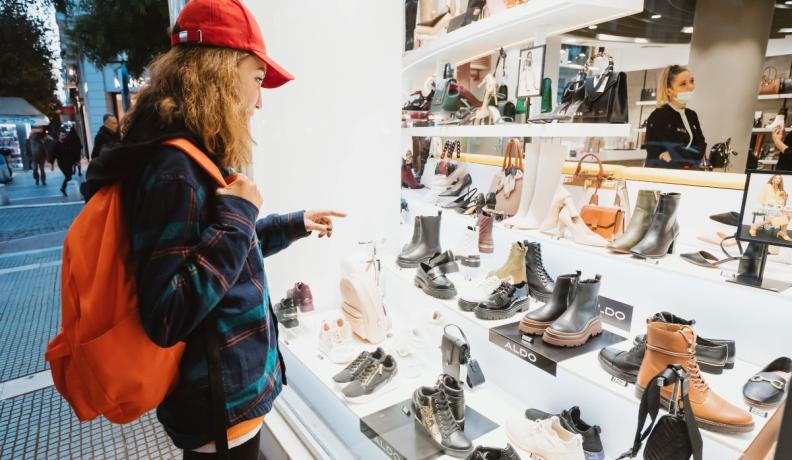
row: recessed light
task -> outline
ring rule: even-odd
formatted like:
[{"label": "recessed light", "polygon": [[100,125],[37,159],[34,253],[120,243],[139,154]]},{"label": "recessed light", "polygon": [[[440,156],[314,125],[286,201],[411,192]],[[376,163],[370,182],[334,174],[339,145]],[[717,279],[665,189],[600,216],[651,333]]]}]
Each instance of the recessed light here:
[{"label": "recessed light", "polygon": [[661,19],[662,17],[662,15],[660,14],[655,14],[651,16],[651,19]]},{"label": "recessed light", "polygon": [[578,57],[586,57],[586,54],[584,53],[579,53]]},{"label": "recessed light", "polygon": [[779,33],[783,33],[788,34],[792,33],[792,28],[782,28],[778,30]]},{"label": "recessed light", "polygon": [[783,3],[786,5],[792,5],[792,0],[788,0]]},{"label": "recessed light", "polygon": [[598,26],[596,25],[592,25],[588,27],[589,29],[593,30],[598,28]]},{"label": "recessed light", "polygon": [[693,33],[693,27],[691,26],[687,26],[689,27],[683,27],[681,30],[682,33],[691,34]]}]

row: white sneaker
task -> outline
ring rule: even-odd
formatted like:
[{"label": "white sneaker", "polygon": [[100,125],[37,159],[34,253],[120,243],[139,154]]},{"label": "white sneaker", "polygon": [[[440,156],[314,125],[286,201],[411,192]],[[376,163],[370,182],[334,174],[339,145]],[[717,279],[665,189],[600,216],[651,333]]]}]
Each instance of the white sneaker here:
[{"label": "white sneaker", "polygon": [[480,267],[480,258],[478,240],[478,228],[473,226],[467,226],[463,234],[452,249],[455,259],[459,261],[463,266],[470,267]]},{"label": "white sneaker", "polygon": [[[477,282],[469,283],[463,286],[459,291],[459,295],[458,306],[464,311],[471,311],[481,303],[485,302],[500,284],[504,281],[495,276],[488,276],[481,279]],[[511,276],[506,281],[511,282]]]},{"label": "white sneaker", "polygon": [[344,364],[352,361],[355,357],[355,349],[352,342],[352,332],[348,322],[341,318],[337,318],[331,323],[326,321],[322,321],[319,335],[319,351],[335,364]]},{"label": "white sneaker", "polygon": [[586,460],[582,444],[582,437],[578,434],[572,433],[561,426],[558,417],[554,416],[548,419],[537,421],[533,421],[523,417],[512,417],[506,422],[507,435],[510,441],[518,448],[531,453],[535,457],[545,460]]}]

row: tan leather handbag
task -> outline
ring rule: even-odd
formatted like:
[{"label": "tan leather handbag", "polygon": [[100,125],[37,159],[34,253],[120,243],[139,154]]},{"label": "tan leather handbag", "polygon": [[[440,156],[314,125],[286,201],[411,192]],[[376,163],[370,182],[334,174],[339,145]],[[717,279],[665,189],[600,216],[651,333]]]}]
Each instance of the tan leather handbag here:
[{"label": "tan leather handbag", "polygon": [[781,84],[781,80],[778,76],[778,72],[776,68],[771,66],[769,66],[764,69],[761,82],[760,83],[760,88],[759,95],[768,95],[779,94]]},{"label": "tan leather handbag", "polygon": [[495,211],[506,216],[514,216],[519,208],[522,192],[524,167],[522,146],[520,140],[515,138],[509,140],[501,169],[495,176],[488,192],[496,194],[496,204]]},{"label": "tan leather handbag", "polygon": [[619,194],[616,195],[617,202],[614,207],[599,206],[598,189],[591,197],[589,203],[580,209],[580,216],[589,229],[598,234],[607,240],[612,241],[623,233],[624,217],[624,213],[618,204]]},{"label": "tan leather handbag", "polygon": [[[629,206],[626,184],[623,180],[613,179],[605,173],[604,167],[598,156],[594,154],[585,154],[579,161],[574,175],[565,179],[563,184],[580,186],[585,189],[590,188],[595,189],[587,204],[581,207],[580,214],[583,221],[591,230],[606,239],[612,241],[622,234],[628,219],[627,214]],[[600,188],[615,190],[614,206],[599,206],[599,192]],[[583,171],[583,162],[590,157],[597,161],[598,169],[596,173]]]}]

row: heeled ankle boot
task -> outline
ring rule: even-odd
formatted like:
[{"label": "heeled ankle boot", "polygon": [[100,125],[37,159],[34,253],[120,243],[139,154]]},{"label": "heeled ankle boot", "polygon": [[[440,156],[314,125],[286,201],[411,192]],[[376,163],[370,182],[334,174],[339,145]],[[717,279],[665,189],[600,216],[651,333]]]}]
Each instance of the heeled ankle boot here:
[{"label": "heeled ankle boot", "polygon": [[441,213],[435,216],[417,216],[420,220],[420,236],[416,244],[407,250],[403,250],[397,259],[397,264],[403,268],[417,268],[422,262],[426,262],[435,254],[443,252],[440,245],[440,233]]},{"label": "heeled ankle boot", "polygon": [[525,261],[528,289],[530,296],[540,301],[547,302],[553,293],[555,284],[553,278],[549,276],[543,264],[542,257],[541,247],[540,243],[535,242],[523,241],[526,251]]},{"label": "heeled ankle boot", "polygon": [[[691,326],[683,324],[673,324],[650,320],[647,327],[646,351],[640,368],[636,385],[636,396],[640,396],[650,381],[658,374],[672,364],[681,366],[690,377],[689,397],[692,412],[701,428],[723,433],[739,433],[752,431],[754,427],[753,418],[748,412],[732,404],[711,390],[702,377],[696,357],[696,334]],[[661,399],[666,407],[672,396],[672,386],[661,389]]]},{"label": "heeled ankle boot", "polygon": [[494,219],[492,215],[488,215],[487,213],[482,212],[478,214],[479,242],[479,252],[484,253],[494,253],[494,241],[492,235]]},{"label": "heeled ankle boot", "polygon": [[648,230],[658,202],[659,191],[651,190],[640,190],[632,217],[626,230],[621,236],[607,246],[610,251],[621,253],[629,253],[632,248],[639,243],[646,234]]},{"label": "heeled ankle boot", "polygon": [[568,302],[571,299],[570,294],[582,273],[578,270],[575,274],[560,275],[556,281],[554,289],[550,298],[545,305],[535,310],[526,313],[520,323],[519,328],[520,331],[531,335],[543,335],[546,329],[567,310]]},{"label": "heeled ankle boot", "polygon": [[677,221],[678,210],[681,194],[677,193],[662,193],[660,197],[649,227],[643,238],[629,251],[634,255],[644,258],[659,258],[663,257],[667,254],[672,253],[674,244],[679,233],[679,225]]},{"label": "heeled ankle boot", "polygon": [[567,310],[544,331],[543,340],[546,344],[565,347],[576,347],[584,345],[590,338],[600,334],[602,330],[602,323],[600,315],[599,306],[600,274],[593,279],[579,280],[573,286]]},{"label": "heeled ankle boot", "polygon": [[405,52],[414,49],[414,41],[418,4],[418,0],[405,0]]},{"label": "heeled ankle boot", "polygon": [[487,275],[494,276],[504,281],[510,278],[513,285],[521,288],[527,281],[526,266],[525,262],[526,252],[526,247],[522,242],[516,241],[512,246],[508,257],[503,266]]},{"label": "heeled ankle boot", "polygon": [[421,189],[425,187],[423,184],[418,183],[412,171],[411,167],[407,164],[403,164],[401,172],[401,179],[402,187],[413,189]]}]

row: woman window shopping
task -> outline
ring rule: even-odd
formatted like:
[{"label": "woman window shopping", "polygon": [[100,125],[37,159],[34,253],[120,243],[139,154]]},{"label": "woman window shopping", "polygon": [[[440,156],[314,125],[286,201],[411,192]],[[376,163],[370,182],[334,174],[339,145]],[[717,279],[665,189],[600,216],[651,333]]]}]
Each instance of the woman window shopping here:
[{"label": "woman window shopping", "polygon": [[686,107],[695,89],[694,75],[684,66],[672,65],[663,69],[658,79],[657,96],[657,108],[647,119],[646,144],[647,155],[645,166],[650,167],[676,169],[698,169],[706,149],[706,144],[696,112]]},{"label": "woman window shopping", "polygon": [[[130,262],[135,268],[139,308],[145,331],[155,343],[165,348],[184,341],[186,346],[179,368],[179,382],[157,409],[158,419],[186,459],[216,458],[215,423],[219,417],[226,432],[231,459],[258,459],[260,427],[285,382],[285,368],[278,346],[276,319],[272,309],[263,258],[274,254],[313,232],[330,238],[334,229],[332,217],[345,217],[336,211],[302,211],[257,219],[263,199],[254,181],[234,171],[251,163],[252,143],[249,121],[254,111],[262,106],[261,88],[277,88],[293,78],[267,56],[258,23],[239,0],[192,0],[186,5],[173,27],[172,48],[150,63],[150,83],[138,93],[137,101],[122,123],[122,143],[92,161],[88,170],[89,192],[116,181],[122,181],[122,209],[131,243]],[[164,140],[183,137],[199,148],[221,169],[229,185],[220,189],[205,171],[179,150],[162,145]],[[226,411],[212,411],[210,392],[219,375]],[[210,348],[204,340],[205,327],[218,337],[219,347]],[[221,373],[209,373],[208,368],[219,360]],[[220,358],[207,359],[209,353]]]}]

